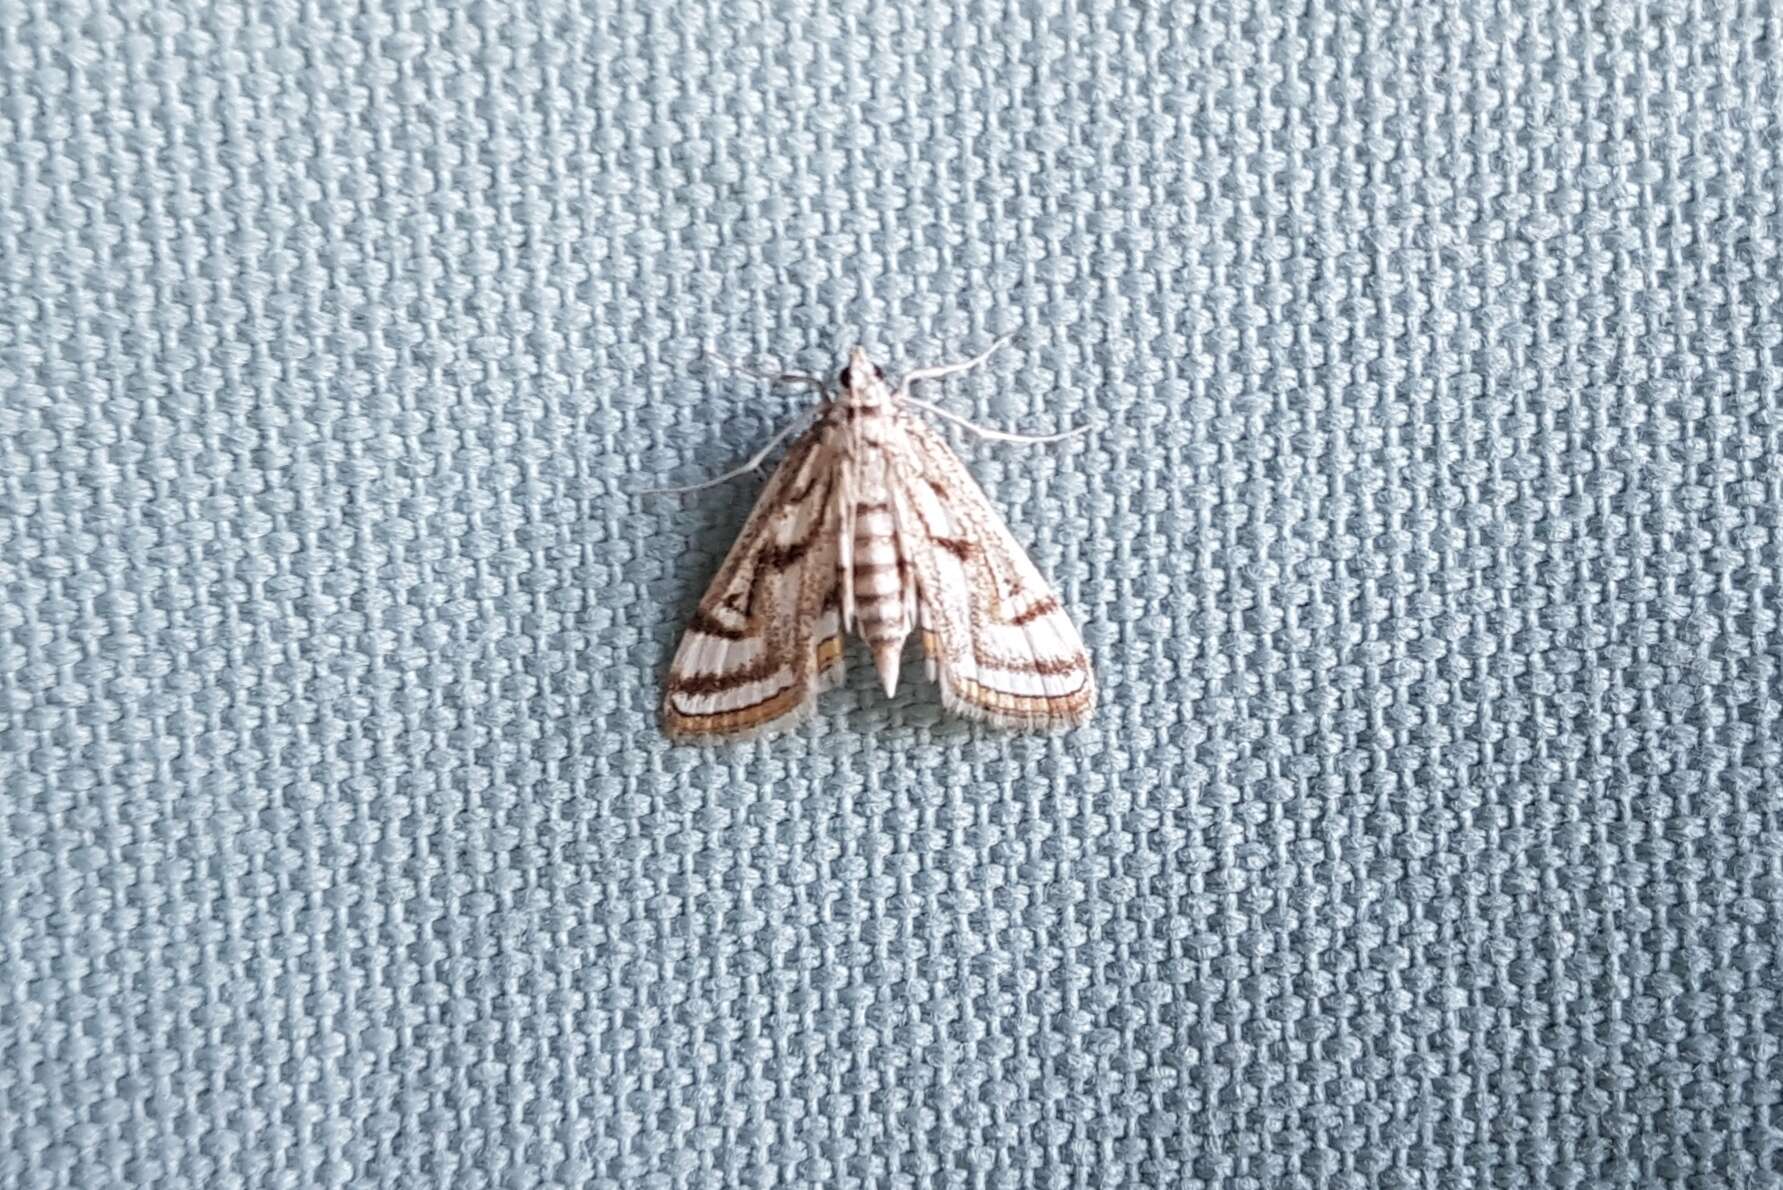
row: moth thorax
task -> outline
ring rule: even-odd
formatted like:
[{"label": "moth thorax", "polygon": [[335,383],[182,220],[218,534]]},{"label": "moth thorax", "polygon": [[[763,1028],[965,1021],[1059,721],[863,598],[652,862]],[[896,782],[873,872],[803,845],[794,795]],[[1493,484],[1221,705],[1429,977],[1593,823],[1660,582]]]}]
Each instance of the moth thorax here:
[{"label": "moth thorax", "polygon": [[843,397],[843,403],[848,407],[859,410],[880,410],[892,405],[893,395],[888,385],[879,380],[855,381]]},{"label": "moth thorax", "polygon": [[899,654],[911,628],[908,600],[906,562],[900,555],[892,507],[888,500],[861,501],[855,508],[852,582],[854,605],[861,635],[872,651],[875,665],[888,694],[895,690],[899,667]]}]

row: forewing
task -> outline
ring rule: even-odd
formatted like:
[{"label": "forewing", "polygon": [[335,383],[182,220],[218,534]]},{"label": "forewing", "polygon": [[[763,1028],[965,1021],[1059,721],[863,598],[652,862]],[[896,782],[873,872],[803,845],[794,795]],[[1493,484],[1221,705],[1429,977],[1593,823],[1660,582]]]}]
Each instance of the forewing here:
[{"label": "forewing", "polygon": [[1092,668],[1080,637],[1056,596],[969,473],[940,435],[912,415],[900,420],[907,448],[902,451],[899,518],[903,544],[917,571],[923,645],[931,674],[940,684],[944,705],[961,713],[1024,729],[1081,724],[1094,708],[1095,688]]},{"label": "forewing", "polygon": [[747,735],[786,721],[809,709],[814,695],[840,681],[842,656],[837,599],[837,530],[832,496],[837,473],[835,451],[822,425],[799,437],[769,481],[693,617],[671,664],[664,704],[665,730],[676,739],[727,739]]}]

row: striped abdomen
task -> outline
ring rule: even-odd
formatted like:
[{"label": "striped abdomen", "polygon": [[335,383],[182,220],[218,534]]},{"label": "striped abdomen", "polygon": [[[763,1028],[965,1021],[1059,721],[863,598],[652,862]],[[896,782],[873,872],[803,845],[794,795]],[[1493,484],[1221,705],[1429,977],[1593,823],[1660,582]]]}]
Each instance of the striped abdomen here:
[{"label": "striped abdomen", "polygon": [[893,509],[888,502],[863,502],[856,505],[853,519],[852,580],[854,616],[860,635],[870,648],[876,669],[888,694],[895,692],[903,643],[913,628],[913,602],[908,566],[899,552]]}]

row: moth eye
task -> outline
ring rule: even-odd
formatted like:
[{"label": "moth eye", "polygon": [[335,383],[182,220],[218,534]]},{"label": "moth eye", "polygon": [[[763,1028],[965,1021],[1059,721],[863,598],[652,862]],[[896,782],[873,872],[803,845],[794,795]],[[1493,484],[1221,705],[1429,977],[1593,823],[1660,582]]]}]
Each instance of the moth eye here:
[{"label": "moth eye", "polygon": [[873,367],[876,378],[882,381],[885,379],[885,374],[882,368],[876,364]]},{"label": "moth eye", "polygon": [[839,376],[839,385],[845,389],[851,386],[851,366],[845,366],[842,370]]}]

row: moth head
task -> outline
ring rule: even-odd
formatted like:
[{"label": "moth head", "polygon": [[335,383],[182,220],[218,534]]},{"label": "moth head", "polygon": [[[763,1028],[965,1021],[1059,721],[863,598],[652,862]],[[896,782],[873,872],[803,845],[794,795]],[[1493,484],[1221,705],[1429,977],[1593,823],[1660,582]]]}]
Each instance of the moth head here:
[{"label": "moth head", "polygon": [[838,382],[844,396],[857,401],[875,402],[884,400],[888,394],[885,376],[881,368],[871,360],[863,347],[857,346],[851,350],[848,362],[839,373]]}]

